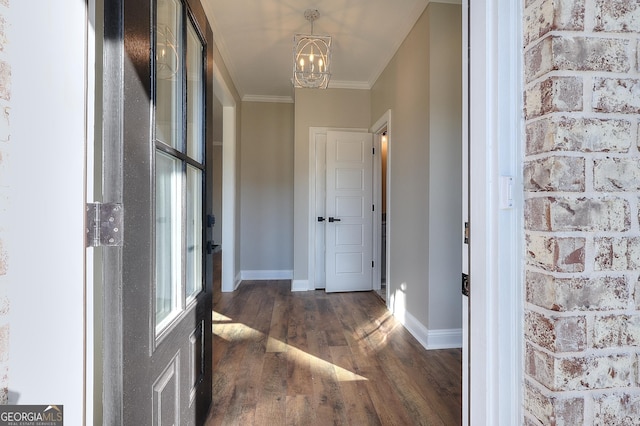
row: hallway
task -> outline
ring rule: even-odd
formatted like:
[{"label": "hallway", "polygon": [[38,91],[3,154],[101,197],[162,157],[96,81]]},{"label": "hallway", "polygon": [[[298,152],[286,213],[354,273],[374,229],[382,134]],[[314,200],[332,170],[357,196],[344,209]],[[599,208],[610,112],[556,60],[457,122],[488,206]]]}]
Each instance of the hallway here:
[{"label": "hallway", "polygon": [[213,331],[214,335],[213,366],[214,370],[212,411],[206,425],[448,425],[461,424],[461,353],[459,349],[427,351],[392,317],[374,292],[327,294],[322,291],[291,293],[289,281],[246,281],[233,293],[221,293],[218,270],[214,287]]}]

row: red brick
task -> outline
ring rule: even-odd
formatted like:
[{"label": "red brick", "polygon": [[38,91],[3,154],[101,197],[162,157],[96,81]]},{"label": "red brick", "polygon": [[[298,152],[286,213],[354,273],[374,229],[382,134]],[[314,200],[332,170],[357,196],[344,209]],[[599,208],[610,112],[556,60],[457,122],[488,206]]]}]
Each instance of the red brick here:
[{"label": "red brick", "polygon": [[596,0],[595,5],[596,23],[594,31],[619,32],[640,32],[640,7],[637,1],[623,0]]},{"label": "red brick", "polygon": [[637,360],[636,356],[628,354],[617,354],[613,355],[582,357],[571,357],[558,359],[555,368],[555,374],[557,390],[582,390],[607,389],[625,387],[631,387],[636,385],[636,378]]},{"label": "red brick", "polygon": [[537,306],[558,312],[579,311],[605,311],[617,309],[625,309],[629,304],[631,297],[630,285],[625,277],[592,277],[556,278],[550,275],[529,271],[526,275],[526,287],[527,301]]},{"label": "red brick", "polygon": [[640,269],[640,237],[597,237],[594,241],[595,256],[594,269],[598,271],[623,271]]},{"label": "red brick", "polygon": [[548,191],[577,192],[583,192],[585,189],[585,163],[584,158],[574,157],[553,156],[546,158],[526,162],[524,166],[524,187],[525,191],[536,192]]},{"label": "red brick", "polygon": [[552,316],[548,317],[536,312],[530,311],[525,314],[525,338],[534,343],[553,352],[575,352],[584,350],[586,347],[586,320],[584,316],[570,317],[560,317]]},{"label": "red brick", "polygon": [[620,232],[630,230],[630,207],[627,200],[619,198],[604,198],[598,199],[584,198],[537,197],[525,201],[525,226],[527,230],[542,231],[603,231]]},{"label": "red brick", "polygon": [[612,394],[601,395],[594,398],[594,425],[636,426],[640,424],[640,395],[621,392],[617,392]]},{"label": "red brick", "polygon": [[525,54],[525,74],[527,82],[553,71],[593,71],[626,73],[632,68],[635,59],[631,53],[630,40],[606,38],[568,36],[564,35],[550,35],[541,40]]},{"label": "red brick", "polygon": [[565,397],[552,392],[546,392],[544,393],[531,384],[527,382],[525,384],[525,409],[543,425],[568,425],[566,426],[582,425],[584,421],[584,399],[581,397]]},{"label": "red brick", "polygon": [[607,315],[600,317],[596,317],[594,321],[593,330],[593,347],[597,349],[628,346],[640,347],[640,315]]},{"label": "red brick", "polygon": [[527,124],[526,131],[527,156],[547,152],[560,151],[593,152],[619,152],[624,153],[628,152],[633,140],[632,125],[630,121],[617,119],[602,119],[563,116],[540,119]]},{"label": "red brick", "polygon": [[524,14],[524,46],[528,46],[533,41],[554,30],[569,30],[578,31],[584,29],[584,15],[585,11],[584,0],[544,0],[540,2],[528,4]]},{"label": "red brick", "polygon": [[594,161],[594,188],[597,191],[612,192],[619,192],[640,191],[640,159],[636,158],[607,158]]},{"label": "red brick", "polygon": [[560,272],[580,272],[584,271],[585,261],[584,255],[585,245],[585,239],[580,237],[575,238],[571,237],[563,238],[559,237],[535,235],[528,234],[526,237],[526,252],[527,262],[531,265],[547,271]]},{"label": "red brick", "polygon": [[583,108],[582,88],[583,83],[581,77],[550,77],[537,83],[526,91],[525,96],[525,111],[527,119],[533,118],[554,112],[562,112],[581,111]]},{"label": "red brick", "polygon": [[640,114],[640,80],[629,78],[594,78],[592,101],[592,107],[595,112],[609,113]]}]

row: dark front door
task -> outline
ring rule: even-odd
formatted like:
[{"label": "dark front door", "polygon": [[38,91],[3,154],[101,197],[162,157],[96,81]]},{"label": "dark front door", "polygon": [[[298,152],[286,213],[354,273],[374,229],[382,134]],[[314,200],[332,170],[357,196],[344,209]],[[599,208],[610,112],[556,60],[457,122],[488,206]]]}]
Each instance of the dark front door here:
[{"label": "dark front door", "polygon": [[104,425],[198,425],[204,422],[211,400],[211,279],[205,276],[203,242],[203,207],[205,174],[207,82],[208,35],[210,31],[200,3],[180,0],[105,0],[103,160],[104,201],[121,203],[124,213],[124,246],[104,249]]}]

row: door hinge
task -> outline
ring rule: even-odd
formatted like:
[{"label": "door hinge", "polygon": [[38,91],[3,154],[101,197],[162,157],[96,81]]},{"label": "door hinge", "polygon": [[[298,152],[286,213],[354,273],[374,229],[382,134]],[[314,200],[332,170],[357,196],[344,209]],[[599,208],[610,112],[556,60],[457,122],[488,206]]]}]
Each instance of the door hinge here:
[{"label": "door hinge", "polygon": [[121,204],[117,203],[102,203],[96,202],[86,204],[86,247],[111,246],[123,246],[123,208]]},{"label": "door hinge", "polygon": [[372,261],[372,268],[374,268],[374,261]]},{"label": "door hinge", "polygon": [[470,296],[470,282],[469,275],[464,273],[462,273],[462,294],[468,297]]},{"label": "door hinge", "polygon": [[465,222],[464,225],[464,244],[469,244],[470,233],[470,229],[469,222]]},{"label": "door hinge", "polygon": [[375,155],[375,148],[376,147],[372,148],[372,154]]}]

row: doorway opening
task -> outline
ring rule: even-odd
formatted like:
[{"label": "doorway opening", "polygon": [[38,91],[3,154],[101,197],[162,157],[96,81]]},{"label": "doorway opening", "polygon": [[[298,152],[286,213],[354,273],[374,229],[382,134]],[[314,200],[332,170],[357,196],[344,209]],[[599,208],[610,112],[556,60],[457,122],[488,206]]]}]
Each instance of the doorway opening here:
[{"label": "doorway opening", "polygon": [[389,272],[388,261],[389,257],[390,199],[390,180],[389,163],[391,147],[390,143],[391,137],[391,112],[389,109],[369,130],[374,134],[375,152],[381,154],[375,156],[373,173],[374,187],[374,202],[377,207],[374,216],[374,257],[376,266],[374,270],[374,290],[385,302],[388,308],[389,297],[388,292]]},{"label": "doorway opening", "polygon": [[378,259],[379,268],[378,281],[374,287],[377,293],[386,303],[387,299],[386,271],[387,267],[387,253],[386,246],[387,224],[386,212],[387,200],[387,184],[386,186],[387,172],[388,136],[386,126],[379,135],[375,138],[379,140],[379,155],[375,160],[379,163],[380,171],[379,176],[374,180],[380,194],[380,199],[376,201],[380,211],[380,222],[378,225],[379,234],[378,243],[380,248]]},{"label": "doorway opening", "polygon": [[221,261],[222,276],[221,281],[222,292],[233,292],[240,283],[236,273],[236,259],[239,254],[236,242],[238,240],[236,193],[236,102],[218,67],[214,63],[213,70],[213,93],[216,104],[222,113],[218,118],[221,122],[221,132],[222,152],[221,200],[220,217],[216,219],[225,226],[219,226],[221,242],[213,244],[221,244],[222,248]]}]

